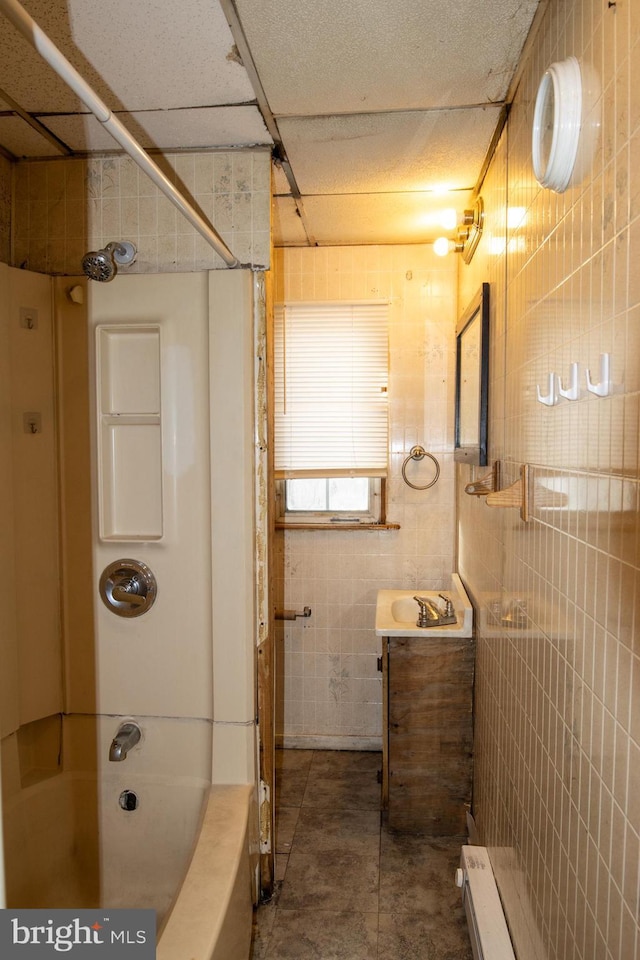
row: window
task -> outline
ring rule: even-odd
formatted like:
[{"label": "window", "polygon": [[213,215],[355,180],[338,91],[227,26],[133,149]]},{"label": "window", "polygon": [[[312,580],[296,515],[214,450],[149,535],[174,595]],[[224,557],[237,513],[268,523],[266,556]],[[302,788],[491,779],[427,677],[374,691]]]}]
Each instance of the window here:
[{"label": "window", "polygon": [[275,421],[275,464],[280,520],[290,524],[377,523],[384,522],[384,481],[387,470],[388,429],[387,420],[388,342],[387,303],[373,302],[365,303],[301,303],[278,305],[275,312],[274,365]]},{"label": "window", "polygon": [[383,478],[353,477],[310,478],[306,477],[276,480],[276,491],[278,502],[277,518],[288,525],[333,524],[378,524],[384,521],[384,482]]}]

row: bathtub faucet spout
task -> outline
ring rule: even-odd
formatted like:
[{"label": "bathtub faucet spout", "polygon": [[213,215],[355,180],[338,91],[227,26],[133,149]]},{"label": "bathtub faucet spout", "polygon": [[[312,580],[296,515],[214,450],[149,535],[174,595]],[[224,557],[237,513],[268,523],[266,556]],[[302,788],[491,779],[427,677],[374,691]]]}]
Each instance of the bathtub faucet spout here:
[{"label": "bathtub faucet spout", "polygon": [[109,752],[109,761],[121,761],[126,759],[129,750],[139,742],[141,735],[141,730],[137,723],[131,722],[126,722],[120,726],[111,744]]}]

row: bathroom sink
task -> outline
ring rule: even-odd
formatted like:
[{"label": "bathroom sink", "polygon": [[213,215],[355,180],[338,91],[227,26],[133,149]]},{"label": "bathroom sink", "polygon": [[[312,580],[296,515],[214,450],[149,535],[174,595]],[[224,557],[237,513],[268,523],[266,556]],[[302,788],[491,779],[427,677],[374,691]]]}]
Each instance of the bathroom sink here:
[{"label": "bathroom sink", "polygon": [[[380,590],[377,595],[376,618],[375,628],[377,636],[398,637],[444,637],[459,638],[472,636],[473,609],[458,574],[453,574],[451,588],[442,591],[430,590]],[[417,627],[419,605],[414,596],[424,597],[434,602],[439,608],[444,609],[444,603],[440,594],[452,600],[457,622],[425,627]]]}]

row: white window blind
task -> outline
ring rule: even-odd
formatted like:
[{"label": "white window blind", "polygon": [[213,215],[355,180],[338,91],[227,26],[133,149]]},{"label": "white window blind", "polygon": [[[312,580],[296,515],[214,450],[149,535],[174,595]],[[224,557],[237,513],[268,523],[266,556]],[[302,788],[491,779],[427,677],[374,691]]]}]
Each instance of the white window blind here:
[{"label": "white window blind", "polygon": [[388,307],[387,303],[300,303],[277,305],[275,311],[275,469],[277,478],[309,476],[385,476],[387,471],[388,433],[387,394],[388,372]]}]

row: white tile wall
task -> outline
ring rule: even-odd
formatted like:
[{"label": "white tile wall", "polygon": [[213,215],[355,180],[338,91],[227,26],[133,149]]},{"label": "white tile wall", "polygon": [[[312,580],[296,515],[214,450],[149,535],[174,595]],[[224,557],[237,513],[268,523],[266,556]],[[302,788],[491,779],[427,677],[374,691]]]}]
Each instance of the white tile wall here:
[{"label": "white tile wall", "polygon": [[[275,251],[275,300],[390,299],[390,471],[387,520],[400,524],[400,530],[326,531],[288,531],[281,537],[278,567],[284,572],[279,587],[284,608],[312,607],[312,618],[284,622],[280,638],[284,675],[280,679],[279,732],[288,738],[322,737],[362,739],[375,745],[381,736],[381,680],[375,663],[382,649],[374,631],[376,597],[378,588],[447,588],[454,561],[453,395],[450,389],[454,370],[457,265],[454,258],[438,259],[427,246],[375,246]],[[436,485],[427,491],[414,491],[402,481],[401,466],[411,447],[419,443],[438,458],[442,472]],[[426,483],[433,475],[429,460],[409,465],[416,483]]]}]

